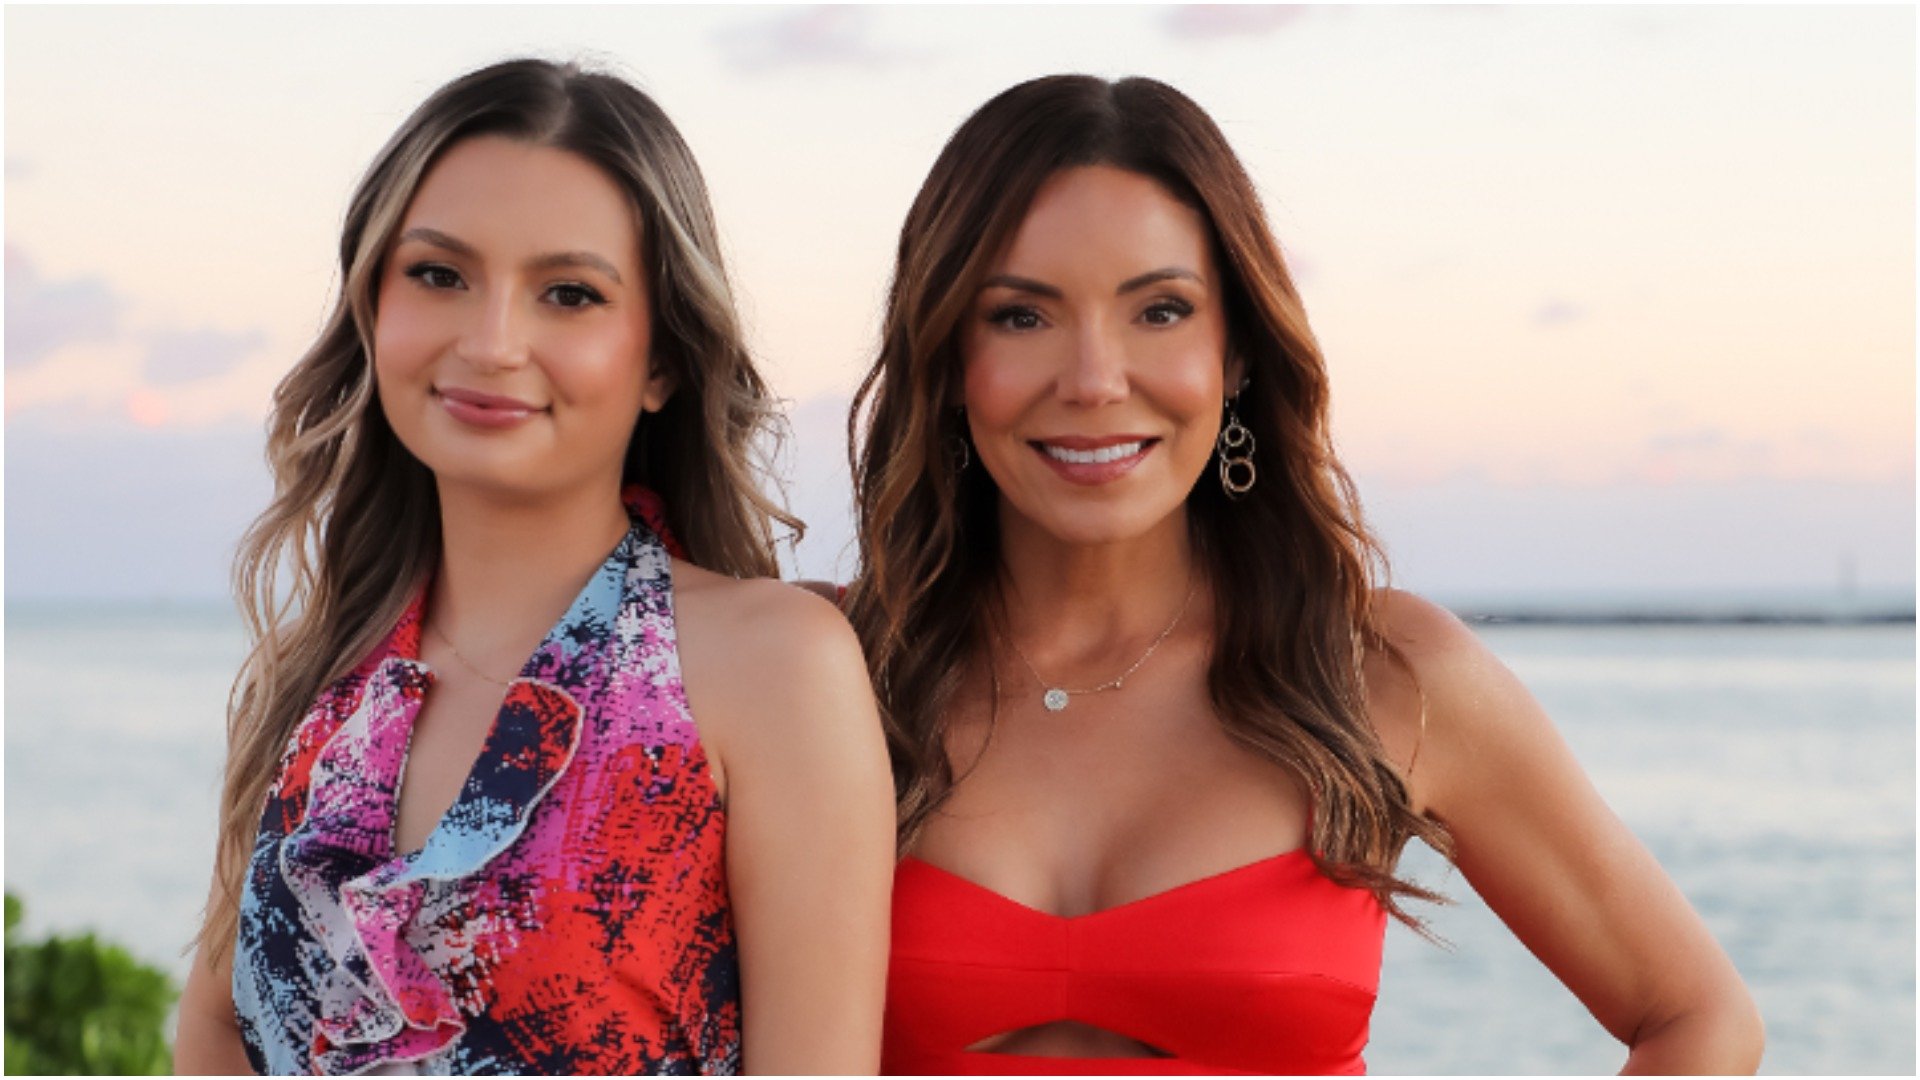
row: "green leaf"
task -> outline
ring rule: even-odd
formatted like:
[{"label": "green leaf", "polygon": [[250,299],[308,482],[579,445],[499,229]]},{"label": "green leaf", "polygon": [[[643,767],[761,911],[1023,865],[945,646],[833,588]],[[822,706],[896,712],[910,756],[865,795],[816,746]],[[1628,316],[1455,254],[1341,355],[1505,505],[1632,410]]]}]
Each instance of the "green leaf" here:
[{"label": "green leaf", "polygon": [[15,934],[24,906],[10,891],[6,896],[5,987],[5,1071],[10,1074],[163,1074],[171,1071],[171,1052],[165,1037],[165,1022],[178,993],[167,973],[139,960],[124,948],[87,933],[72,936],[52,935],[40,941],[27,941]]}]

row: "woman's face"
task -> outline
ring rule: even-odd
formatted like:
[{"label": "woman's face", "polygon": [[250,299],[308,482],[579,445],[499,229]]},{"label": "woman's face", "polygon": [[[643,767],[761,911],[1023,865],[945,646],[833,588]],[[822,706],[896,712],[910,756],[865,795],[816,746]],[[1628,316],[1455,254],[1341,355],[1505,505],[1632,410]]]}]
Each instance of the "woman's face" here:
[{"label": "woman's face", "polygon": [[458,142],[432,167],[409,204],[379,280],[373,365],[381,406],[398,439],[446,485],[466,485],[524,497],[599,485],[616,492],[631,431],[641,410],[661,407],[669,384],[649,363],[650,313],[636,217],[625,192],[596,166],[571,152],[490,135]]},{"label": "woman's face", "polygon": [[1042,186],[1003,257],[995,264],[962,329],[963,401],[976,456],[1001,490],[1002,514],[1068,543],[1107,543],[1139,536],[1184,510],[1185,499],[1208,462],[1218,432],[1228,376],[1222,290],[1203,217],[1146,176],[1107,165],[1063,169]]}]

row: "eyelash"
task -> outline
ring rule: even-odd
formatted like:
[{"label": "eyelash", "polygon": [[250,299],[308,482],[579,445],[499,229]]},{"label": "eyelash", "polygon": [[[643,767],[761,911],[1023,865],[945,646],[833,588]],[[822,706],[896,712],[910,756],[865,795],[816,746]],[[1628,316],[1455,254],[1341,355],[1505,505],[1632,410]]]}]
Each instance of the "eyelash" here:
[{"label": "eyelash", "polygon": [[[603,305],[607,302],[604,295],[589,285],[577,282],[561,282],[550,286],[541,294],[545,298],[551,298],[556,306],[568,310]],[[405,276],[432,290],[448,290],[465,287],[456,270],[441,263],[424,262],[407,267],[404,271]]]},{"label": "eyelash", "polygon": [[576,298],[579,302],[573,303],[555,303],[563,309],[575,309],[606,304],[605,298],[601,293],[589,286],[578,282],[569,282],[556,284],[548,288],[543,295],[550,296],[563,292]]},{"label": "eyelash", "polygon": [[[406,277],[418,281],[428,288],[437,290],[455,288],[460,286],[459,274],[450,267],[443,264],[424,262],[409,266],[403,271]],[[435,281],[437,275],[445,275],[452,278],[454,282]]]},{"label": "eyelash", "polygon": [[[1174,297],[1154,301],[1140,315],[1150,326],[1163,327],[1170,326],[1194,313],[1194,305]],[[1031,319],[1038,322],[1043,318],[1035,308],[1025,305],[1009,304],[992,309],[985,318],[988,323],[1013,332],[1024,332],[1039,328],[1035,326],[1013,326],[1015,319]],[[1155,316],[1171,316],[1170,320],[1156,320]]]},{"label": "eyelash", "polygon": [[1149,319],[1149,325],[1160,326],[1171,326],[1176,321],[1192,315],[1194,311],[1193,305],[1183,300],[1169,298],[1157,301],[1148,307],[1142,314],[1143,318],[1160,313],[1169,314],[1175,317],[1174,321],[1154,322]]},{"label": "eyelash", "polygon": [[1023,332],[1038,328],[1035,326],[1012,326],[1014,319],[1030,319],[1037,322],[1041,320],[1040,312],[1030,306],[1009,304],[998,307],[989,312],[986,319],[988,323],[1013,332]]}]

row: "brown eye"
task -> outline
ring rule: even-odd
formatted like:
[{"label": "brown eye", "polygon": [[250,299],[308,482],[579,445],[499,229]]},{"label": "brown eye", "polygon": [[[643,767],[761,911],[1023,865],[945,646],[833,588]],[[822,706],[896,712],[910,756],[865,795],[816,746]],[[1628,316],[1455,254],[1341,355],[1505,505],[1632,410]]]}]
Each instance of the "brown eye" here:
[{"label": "brown eye", "polygon": [[1170,326],[1178,323],[1193,313],[1193,306],[1183,301],[1173,300],[1164,300],[1155,303],[1147,308],[1140,317],[1151,326]]},{"label": "brown eye", "polygon": [[420,263],[408,267],[404,272],[405,276],[420,282],[428,288],[439,290],[464,288],[464,283],[457,271],[443,264],[431,263]]},{"label": "brown eye", "polygon": [[1034,308],[1020,305],[1007,305],[993,310],[986,318],[989,323],[1017,332],[1038,329],[1043,323],[1041,316]]},{"label": "brown eye", "polygon": [[562,308],[579,308],[597,305],[606,302],[600,293],[588,286],[577,283],[561,283],[548,288],[546,295],[549,301]]}]

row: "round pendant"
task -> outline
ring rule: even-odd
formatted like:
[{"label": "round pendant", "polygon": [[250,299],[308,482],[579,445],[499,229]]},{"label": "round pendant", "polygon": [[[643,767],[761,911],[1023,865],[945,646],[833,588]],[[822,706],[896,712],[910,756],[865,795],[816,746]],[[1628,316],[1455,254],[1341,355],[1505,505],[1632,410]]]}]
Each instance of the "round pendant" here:
[{"label": "round pendant", "polygon": [[1057,688],[1048,688],[1043,695],[1043,703],[1046,709],[1052,712],[1059,712],[1066,708],[1069,702],[1069,695],[1067,691]]}]

